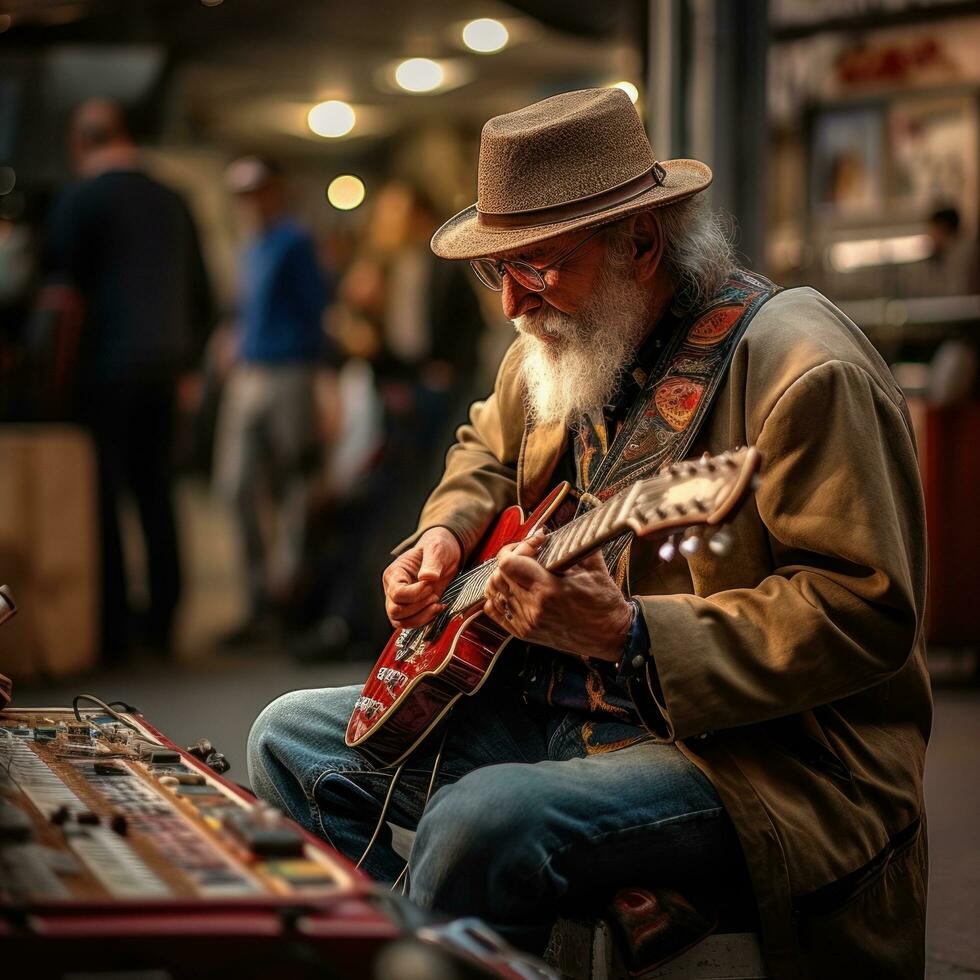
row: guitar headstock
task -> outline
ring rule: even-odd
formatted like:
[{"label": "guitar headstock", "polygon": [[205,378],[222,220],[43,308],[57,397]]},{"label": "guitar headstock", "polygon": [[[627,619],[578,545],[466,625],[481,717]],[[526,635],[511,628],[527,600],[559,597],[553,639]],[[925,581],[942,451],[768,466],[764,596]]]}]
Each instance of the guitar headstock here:
[{"label": "guitar headstock", "polygon": [[[655,475],[637,483],[630,493],[630,507],[626,521],[630,529],[639,537],[668,534],[685,529],[692,529],[680,544],[680,550],[689,556],[699,549],[695,546],[684,547],[687,542],[701,542],[695,537],[698,527],[716,527],[728,518],[741,504],[755,485],[756,477],[762,462],[760,453],[752,446],[733,451],[672,464]],[[723,538],[717,533],[709,544],[716,553],[724,553]],[[675,552],[672,543],[660,550],[662,557],[669,561]]]}]

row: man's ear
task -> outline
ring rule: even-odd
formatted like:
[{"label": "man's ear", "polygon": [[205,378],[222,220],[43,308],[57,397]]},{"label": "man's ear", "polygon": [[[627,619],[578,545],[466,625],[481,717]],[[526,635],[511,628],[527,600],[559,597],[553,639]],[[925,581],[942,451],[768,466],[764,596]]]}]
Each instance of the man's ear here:
[{"label": "man's ear", "polygon": [[638,282],[644,282],[650,280],[659,268],[664,250],[664,240],[661,223],[653,211],[643,211],[636,215],[634,221],[633,236],[635,243],[634,263]]}]

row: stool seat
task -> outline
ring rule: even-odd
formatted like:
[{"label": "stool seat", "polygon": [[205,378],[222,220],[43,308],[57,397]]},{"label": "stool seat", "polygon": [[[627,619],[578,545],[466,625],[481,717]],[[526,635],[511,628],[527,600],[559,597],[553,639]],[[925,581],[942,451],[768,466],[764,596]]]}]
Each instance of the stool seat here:
[{"label": "stool seat", "polygon": [[715,932],[668,962],[639,974],[629,972],[609,924],[604,920],[580,921],[560,918],[554,928],[545,960],[571,980],[763,980],[768,976],[758,936],[755,932]]}]

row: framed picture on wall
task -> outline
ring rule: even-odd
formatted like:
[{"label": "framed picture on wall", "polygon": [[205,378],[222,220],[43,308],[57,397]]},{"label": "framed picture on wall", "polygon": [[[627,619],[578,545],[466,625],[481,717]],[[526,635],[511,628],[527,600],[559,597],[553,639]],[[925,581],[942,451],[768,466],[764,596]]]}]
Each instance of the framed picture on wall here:
[{"label": "framed picture on wall", "polygon": [[954,207],[958,212],[965,228],[974,231],[978,202],[978,124],[976,95],[971,94],[936,96],[902,99],[891,104],[888,111],[888,135],[890,166],[889,195],[895,206],[911,216],[925,218],[939,207]]},{"label": "framed picture on wall", "polygon": [[811,206],[814,212],[827,217],[842,218],[872,214],[880,211],[884,200],[884,166],[882,109],[879,105],[852,107],[837,107],[820,110],[813,120],[810,180]]}]

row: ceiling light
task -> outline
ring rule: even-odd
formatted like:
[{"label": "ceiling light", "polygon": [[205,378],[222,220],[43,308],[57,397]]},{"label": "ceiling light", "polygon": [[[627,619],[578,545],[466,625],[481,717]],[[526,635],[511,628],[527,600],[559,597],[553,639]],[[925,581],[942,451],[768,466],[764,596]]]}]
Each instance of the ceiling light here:
[{"label": "ceiling light", "polygon": [[398,85],[404,90],[419,93],[432,91],[440,87],[444,80],[444,71],[441,65],[435,61],[425,58],[411,58],[401,62],[396,69],[395,78]]},{"label": "ceiling light", "polygon": [[489,18],[481,18],[467,23],[462,32],[462,38],[465,45],[473,51],[481,53],[494,53],[500,51],[507,45],[509,38],[509,33],[506,27],[500,21]]},{"label": "ceiling light", "polygon": [[330,138],[337,138],[348,134],[354,127],[356,120],[355,112],[350,105],[341,101],[331,100],[317,104],[310,109],[307,118],[309,128],[317,135]]},{"label": "ceiling light", "polygon": [[336,209],[346,211],[356,209],[365,199],[365,186],[359,178],[353,175],[345,174],[334,178],[327,187],[327,197],[330,204]]},{"label": "ceiling light", "polygon": [[621,89],[627,94],[634,105],[637,103],[639,96],[639,92],[637,86],[628,81],[620,81],[611,86],[613,87]]}]

